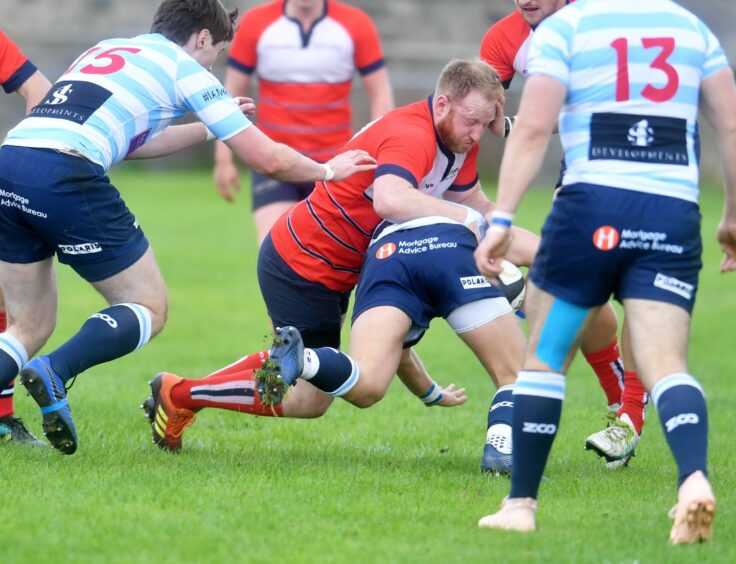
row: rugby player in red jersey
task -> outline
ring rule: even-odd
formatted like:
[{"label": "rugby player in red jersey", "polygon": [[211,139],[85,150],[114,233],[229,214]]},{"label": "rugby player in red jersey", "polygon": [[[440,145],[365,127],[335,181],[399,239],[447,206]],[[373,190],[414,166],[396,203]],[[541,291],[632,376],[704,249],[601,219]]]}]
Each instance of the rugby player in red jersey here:
[{"label": "rugby player in red jersey", "polygon": [[[350,294],[356,284],[373,231],[383,218],[397,224],[429,216],[440,216],[467,225],[477,222],[479,214],[489,214],[493,206],[481,189],[476,168],[478,144],[483,133],[502,116],[503,90],[496,71],[481,61],[454,61],[445,66],[433,96],[397,109],[365,127],[344,148],[361,148],[377,160],[377,169],[337,182],[319,182],[311,195],[280,218],[261,247],[258,268],[259,282],[273,325],[281,328],[271,352],[274,368],[263,369],[297,386],[289,394],[287,405],[263,406],[261,394],[253,392],[256,385],[251,370],[260,367],[265,354],[249,355],[205,380],[184,380],[168,373],[153,380],[152,428],[154,440],[162,447],[179,449],[181,433],[193,419],[197,396],[208,385],[214,386],[208,395],[248,396],[248,402],[223,401],[217,406],[260,415],[316,416],[322,414],[334,397],[341,397],[358,406],[368,406],[385,394],[384,381],[368,371],[361,379],[359,364],[340,351],[340,330]],[[515,241],[516,254],[509,259],[516,264],[529,264],[537,244],[536,235],[517,229]]]},{"label": "rugby player in red jersey", "polygon": [[[320,162],[327,162],[353,136],[350,98],[354,74],[359,73],[370,103],[371,119],[376,119],[393,108],[393,98],[378,33],[370,17],[360,9],[341,2],[321,0],[273,0],[244,12],[229,54],[225,86],[233,96],[247,96],[253,77],[257,77],[258,127],[275,141],[283,143]],[[315,185],[277,181],[253,172],[251,184],[252,208],[259,244],[277,219],[296,202],[305,198]],[[231,151],[222,143],[216,143],[214,173],[217,189],[226,201],[232,201],[234,192],[240,189],[238,174]]]}]

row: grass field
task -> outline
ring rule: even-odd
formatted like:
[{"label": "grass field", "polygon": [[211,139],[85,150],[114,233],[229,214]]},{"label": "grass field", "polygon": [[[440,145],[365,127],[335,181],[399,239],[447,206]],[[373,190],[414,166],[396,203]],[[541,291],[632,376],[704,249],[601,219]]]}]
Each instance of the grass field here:
[{"label": "grass field", "polygon": [[[142,173],[133,168],[112,175],[152,242],[170,291],[170,316],[166,331],[141,351],[83,374],[69,394],[80,437],[79,452],[67,458],[50,449],[1,448],[2,476],[0,562],[527,562],[736,562],[736,465],[732,415],[736,400],[732,327],[736,311],[735,278],[718,275],[719,252],[713,236],[721,205],[720,191],[706,191],[703,198],[705,263],[692,331],[691,368],[708,393],[711,422],[711,475],[720,506],[712,545],[668,548],[668,510],[674,502],[676,473],[654,410],[650,410],[642,444],[630,468],[612,472],[582,447],[586,436],[603,427],[604,397],[586,363],[576,360],[570,376],[562,424],[547,470],[538,515],[539,533],[527,536],[477,529],[477,519],[495,510],[508,489],[508,480],[481,475],[478,469],[492,384],[468,350],[438,320],[417,350],[438,382],[466,385],[471,400],[462,408],[427,408],[397,383],[382,403],[364,412],[338,401],[324,418],[311,421],[275,420],[212,410],[201,412],[197,423],[186,434],[180,455],[164,454],[151,444],[149,429],[138,406],[148,393],[147,380],[162,369],[193,377],[202,376],[246,353],[265,348],[268,326],[255,279],[255,243],[246,194],[232,207],[216,197],[208,172]],[[70,337],[87,316],[103,307],[102,300],[66,267],[60,267],[60,321],[47,349]],[[524,202],[518,223],[538,227],[549,206],[550,191],[541,189]],[[17,409],[38,434],[41,420],[33,403],[18,385]]]}]

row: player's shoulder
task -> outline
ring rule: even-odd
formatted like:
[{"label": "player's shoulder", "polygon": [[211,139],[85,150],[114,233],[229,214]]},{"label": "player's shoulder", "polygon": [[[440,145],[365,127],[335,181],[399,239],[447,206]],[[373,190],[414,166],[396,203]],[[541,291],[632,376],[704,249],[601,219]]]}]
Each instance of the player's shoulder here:
[{"label": "player's shoulder", "polygon": [[384,122],[383,127],[388,132],[394,133],[418,143],[434,137],[434,127],[431,108],[431,99],[428,98],[399,107],[386,114],[386,120],[378,120]]},{"label": "player's shoulder", "polygon": [[328,4],[328,16],[342,22],[351,23],[357,23],[372,22],[372,18],[365,11],[358,7],[335,1],[330,1]]},{"label": "player's shoulder", "polygon": [[520,44],[527,38],[531,30],[530,26],[526,21],[518,10],[514,11],[501,19],[491,26],[486,33],[483,39],[483,43],[501,39],[505,42],[517,42]]},{"label": "player's shoulder", "polygon": [[12,41],[2,29],[0,29],[0,47],[2,47],[11,46],[16,47],[15,43]]},{"label": "player's shoulder", "polygon": [[247,30],[249,26],[257,25],[263,25],[274,21],[283,16],[284,14],[283,2],[279,0],[274,1],[252,7],[244,12],[241,17],[238,32]]}]

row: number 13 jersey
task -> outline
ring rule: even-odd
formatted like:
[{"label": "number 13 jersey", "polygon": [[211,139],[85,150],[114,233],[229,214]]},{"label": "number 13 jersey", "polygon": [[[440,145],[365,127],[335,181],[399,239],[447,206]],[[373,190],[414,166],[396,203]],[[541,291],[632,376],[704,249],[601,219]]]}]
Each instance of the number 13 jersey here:
[{"label": "number 13 jersey", "polygon": [[573,2],[542,22],[534,33],[529,50],[528,74],[549,76],[563,83],[567,89],[564,107],[559,118],[559,129],[567,166],[564,184],[583,183],[623,188],[698,202],[698,166],[694,151],[694,139],[701,82],[728,64],[719,42],[706,25],[690,12],[668,0],[596,0]]}]

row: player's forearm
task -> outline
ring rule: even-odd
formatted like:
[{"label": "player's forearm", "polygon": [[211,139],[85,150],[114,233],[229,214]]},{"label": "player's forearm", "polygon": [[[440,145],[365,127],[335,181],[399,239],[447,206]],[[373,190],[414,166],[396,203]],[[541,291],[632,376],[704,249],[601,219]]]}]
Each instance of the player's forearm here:
[{"label": "player's forearm", "polygon": [[725,129],[719,132],[719,139],[721,151],[721,158],[724,186],[724,215],[732,217],[736,216],[736,125],[733,128]]},{"label": "player's forearm", "polygon": [[40,71],[36,71],[15,91],[24,99],[26,106],[26,113],[30,113],[31,109],[42,101],[52,86],[48,80]]},{"label": "player's forearm", "polygon": [[403,350],[397,371],[397,375],[404,385],[414,394],[420,397],[427,392],[433,383],[432,379],[427,372],[421,360],[412,348]]},{"label": "player's forearm", "polygon": [[530,127],[521,122],[515,128],[509,137],[500,168],[498,194],[495,209],[506,212],[515,212],[524,194],[540,170],[549,140],[549,135],[541,129]]},{"label": "player's forearm", "polygon": [[370,102],[371,120],[375,120],[394,108],[394,103],[393,94],[389,79],[387,70],[383,68],[363,77],[363,83],[368,95]]},{"label": "player's forearm", "polygon": [[474,187],[466,192],[453,192],[449,191],[445,193],[443,197],[448,200],[472,208],[485,216],[493,210],[494,205],[483,191],[479,181]]},{"label": "player's forearm", "polygon": [[203,123],[191,123],[168,127],[166,130],[150,142],[146,143],[125,158],[130,159],[150,159],[169,155],[204,142],[208,139],[208,131],[206,127]]},{"label": "player's forearm", "polygon": [[443,216],[463,223],[467,215],[466,209],[444,200],[424,194],[414,189],[408,188],[393,190],[374,191],[374,209],[379,216],[394,223],[400,223],[423,217],[434,216]]},{"label": "player's forearm", "polygon": [[250,163],[253,168],[260,174],[283,182],[296,183],[308,183],[325,179],[326,172],[323,165],[301,154],[284,144],[275,143],[272,152],[271,158]]},{"label": "player's forearm", "polygon": [[233,162],[233,153],[227,146],[224,142],[216,141],[214,144],[214,157],[215,163],[220,163],[229,164]]},{"label": "player's forearm", "polygon": [[530,267],[537,252],[539,246],[540,238],[532,232],[520,227],[514,226],[511,228],[513,237],[510,244],[506,259],[517,266],[523,266]]}]

